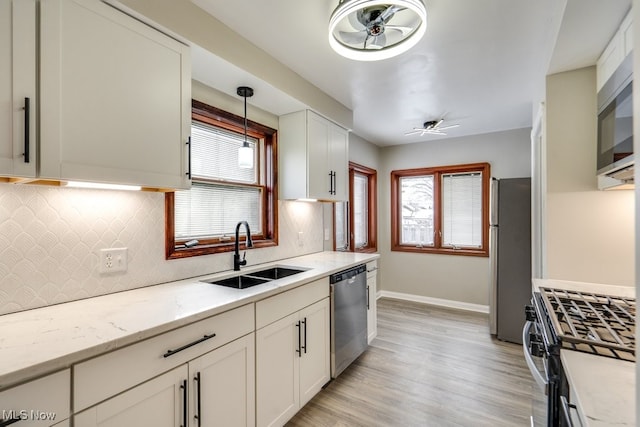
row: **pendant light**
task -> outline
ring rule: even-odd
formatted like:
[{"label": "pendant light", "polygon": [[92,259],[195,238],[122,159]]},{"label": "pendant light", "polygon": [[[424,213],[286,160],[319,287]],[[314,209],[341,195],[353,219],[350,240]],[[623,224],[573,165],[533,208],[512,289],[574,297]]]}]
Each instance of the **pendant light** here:
[{"label": "pendant light", "polygon": [[239,148],[238,153],[238,166],[241,168],[253,168],[254,164],[254,155],[253,150],[249,144],[247,140],[247,97],[253,96],[253,89],[245,86],[237,87],[237,95],[244,97],[244,140],[243,145]]},{"label": "pendant light", "polygon": [[339,54],[350,59],[365,61],[370,61],[386,59],[401,54],[417,44],[424,35],[426,28],[426,10],[422,0],[339,0],[339,4],[332,13],[329,24],[329,44]]}]

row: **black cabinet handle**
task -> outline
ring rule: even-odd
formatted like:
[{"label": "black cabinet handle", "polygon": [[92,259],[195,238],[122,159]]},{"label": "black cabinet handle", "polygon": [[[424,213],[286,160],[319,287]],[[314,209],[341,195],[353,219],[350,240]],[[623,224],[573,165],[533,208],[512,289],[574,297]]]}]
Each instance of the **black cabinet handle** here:
[{"label": "black cabinet handle", "polygon": [[306,316],[302,322],[303,325],[304,323],[304,346],[301,348],[304,348],[304,352],[306,355],[307,351],[307,319]]},{"label": "black cabinet handle", "polygon": [[195,420],[196,418],[198,422],[198,427],[200,427],[202,423],[201,408],[201,376],[200,372],[197,372],[194,378],[194,380],[196,383],[196,388],[197,398],[196,402],[197,412],[194,416]]},{"label": "black cabinet handle", "polygon": [[0,427],[3,427],[11,425],[18,422],[22,420],[19,416],[17,417],[6,419],[1,419],[0,422]]},{"label": "black cabinet handle", "polygon": [[192,166],[192,156],[191,141],[191,137],[189,137],[186,143],[186,144],[188,148],[188,171],[185,173],[190,181],[192,178],[192,170],[191,172]]},{"label": "black cabinet handle", "polygon": [[299,320],[296,324],[296,328],[298,329],[298,347],[296,350],[297,354],[298,352],[299,357],[302,357],[301,342],[301,323]]},{"label": "black cabinet handle", "polygon": [[187,381],[185,378],[180,386],[182,390],[183,404],[183,422],[181,426],[182,427],[188,427],[187,420],[188,422],[187,416],[188,411],[187,404],[188,404],[187,399]]},{"label": "black cabinet handle", "polygon": [[166,358],[186,349],[198,344],[207,340],[215,337],[217,335],[214,333],[210,335],[205,335],[201,338],[174,350],[167,350],[167,352],[162,357]]},{"label": "black cabinet handle", "polygon": [[29,164],[30,160],[30,98],[25,96],[24,113],[25,111],[24,128],[24,162]]}]

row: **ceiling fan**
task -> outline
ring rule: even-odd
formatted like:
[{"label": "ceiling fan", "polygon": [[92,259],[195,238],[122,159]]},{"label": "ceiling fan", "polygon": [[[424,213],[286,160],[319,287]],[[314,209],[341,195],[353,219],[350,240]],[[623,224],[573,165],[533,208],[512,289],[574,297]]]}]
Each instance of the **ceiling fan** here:
[{"label": "ceiling fan", "polygon": [[419,128],[414,127],[412,131],[405,133],[406,136],[418,134],[423,137],[425,134],[438,135],[447,135],[442,131],[449,129],[455,128],[459,126],[459,124],[454,124],[445,126],[441,126],[444,120],[443,118],[439,120],[433,120],[424,122],[423,127]]},{"label": "ceiling fan", "polygon": [[408,49],[416,43],[424,35],[426,16],[426,11],[422,0],[341,0],[338,6],[334,11],[330,20],[329,33],[329,40],[332,47],[341,55],[358,60],[371,60],[382,59],[396,55]]}]

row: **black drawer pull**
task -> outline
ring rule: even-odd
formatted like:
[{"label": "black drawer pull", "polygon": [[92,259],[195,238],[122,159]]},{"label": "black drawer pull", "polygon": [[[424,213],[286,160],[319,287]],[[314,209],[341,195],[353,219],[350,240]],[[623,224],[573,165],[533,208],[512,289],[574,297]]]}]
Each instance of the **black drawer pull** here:
[{"label": "black drawer pull", "polygon": [[[30,98],[25,96],[24,113],[25,111],[24,130],[24,162],[29,164],[30,160]],[[0,424],[1,427],[4,424]]]},{"label": "black drawer pull", "polygon": [[188,170],[186,173],[187,178],[190,180],[192,179],[192,169],[191,171],[192,165],[192,154],[191,137],[189,137],[186,143],[188,150]]},{"label": "black drawer pull", "polygon": [[216,336],[215,332],[214,334],[209,335],[205,335],[201,338],[174,350],[168,350],[162,357],[166,358],[186,349],[212,338]]},{"label": "black drawer pull", "polygon": [[0,427],[3,427],[11,425],[18,422],[22,420],[19,416],[17,417],[15,417],[7,419],[1,419],[0,422]]}]

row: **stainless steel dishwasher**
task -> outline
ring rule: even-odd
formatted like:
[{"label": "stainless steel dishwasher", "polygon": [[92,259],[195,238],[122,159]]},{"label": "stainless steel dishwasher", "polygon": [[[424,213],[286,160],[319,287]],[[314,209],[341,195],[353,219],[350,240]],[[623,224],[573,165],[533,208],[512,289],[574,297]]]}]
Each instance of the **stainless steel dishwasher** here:
[{"label": "stainless steel dishwasher", "polygon": [[366,266],[364,264],[330,275],[331,301],[331,375],[334,379],[359,356],[367,347],[367,311]]}]

